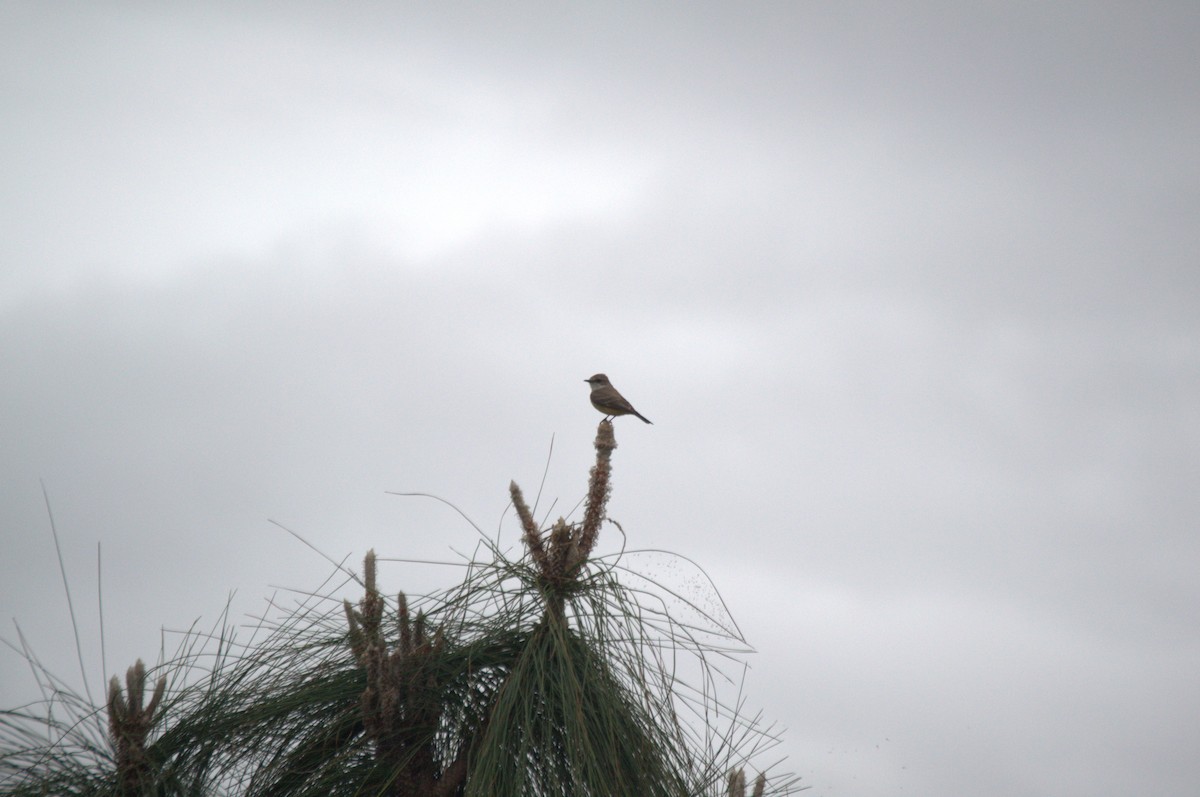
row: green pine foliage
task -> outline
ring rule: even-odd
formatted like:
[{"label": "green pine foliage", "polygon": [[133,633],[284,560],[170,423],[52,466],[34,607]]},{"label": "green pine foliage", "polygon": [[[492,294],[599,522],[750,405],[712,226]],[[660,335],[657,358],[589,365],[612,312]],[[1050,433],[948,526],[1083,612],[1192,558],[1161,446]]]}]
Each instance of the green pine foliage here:
[{"label": "green pine foliage", "polygon": [[[451,590],[410,600],[403,592],[386,599],[377,587],[375,552],[366,556],[357,605],[317,593],[256,631],[262,638],[241,645],[227,629],[215,635],[189,634],[178,658],[148,674],[140,662],[128,671],[125,688],[114,677],[104,709],[96,709],[44,676],[50,698],[44,706],[0,712],[0,795],[180,795],[442,797],[637,797],[746,796],[744,765],[777,742],[771,731],[720,698],[722,687],[739,685],[718,667],[746,649],[731,620],[627,569],[622,556],[593,558],[591,554],[605,523],[614,441],[611,422],[602,421],[582,521],[539,528],[515,483],[509,489],[521,528],[524,554],[514,561],[490,541],[468,565],[462,582]],[[753,795],[790,793],[796,779],[781,775],[756,780]]]}]

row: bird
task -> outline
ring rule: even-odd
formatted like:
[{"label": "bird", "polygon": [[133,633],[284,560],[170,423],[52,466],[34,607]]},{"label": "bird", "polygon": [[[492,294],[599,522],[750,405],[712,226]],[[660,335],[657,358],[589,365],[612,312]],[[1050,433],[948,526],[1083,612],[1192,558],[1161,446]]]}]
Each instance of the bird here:
[{"label": "bird", "polygon": [[601,372],[583,381],[592,386],[590,397],[592,405],[599,411],[605,414],[607,419],[615,416],[631,414],[637,417],[647,424],[653,423],[636,411],[632,405],[611,385],[607,376]]}]

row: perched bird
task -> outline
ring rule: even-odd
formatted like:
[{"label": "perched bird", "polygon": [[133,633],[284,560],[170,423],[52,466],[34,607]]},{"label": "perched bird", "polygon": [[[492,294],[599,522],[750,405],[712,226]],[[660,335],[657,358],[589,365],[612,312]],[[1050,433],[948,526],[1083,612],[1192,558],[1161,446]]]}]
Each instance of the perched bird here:
[{"label": "perched bird", "polygon": [[622,415],[632,414],[648,424],[653,423],[637,412],[634,408],[610,383],[606,374],[600,373],[585,380],[592,388],[590,396],[591,402],[596,409],[605,414],[607,418]]}]

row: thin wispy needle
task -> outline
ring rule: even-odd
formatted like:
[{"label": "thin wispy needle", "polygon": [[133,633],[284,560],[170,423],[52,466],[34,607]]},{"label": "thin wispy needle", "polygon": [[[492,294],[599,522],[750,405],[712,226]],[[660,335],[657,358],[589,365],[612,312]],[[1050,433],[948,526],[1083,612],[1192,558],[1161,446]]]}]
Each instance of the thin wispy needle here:
[{"label": "thin wispy needle", "polygon": [[44,480],[39,480],[41,485],[62,578],[74,635],[77,656],[85,692],[89,701],[94,703],[89,684],[83,659],[82,650],[77,620],[75,614],[60,543],[50,501]]},{"label": "thin wispy needle", "polygon": [[332,564],[339,570],[348,576],[361,586],[362,582],[357,574],[347,568],[311,543],[296,532],[276,521],[268,518],[268,522],[276,526],[290,534],[305,545]]}]

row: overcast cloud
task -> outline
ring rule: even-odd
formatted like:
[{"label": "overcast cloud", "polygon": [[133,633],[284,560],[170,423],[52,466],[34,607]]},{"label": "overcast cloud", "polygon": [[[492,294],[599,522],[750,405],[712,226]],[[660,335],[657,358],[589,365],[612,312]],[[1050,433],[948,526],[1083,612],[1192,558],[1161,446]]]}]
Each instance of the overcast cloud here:
[{"label": "overcast cloud", "polygon": [[[384,493],[423,490],[453,501],[490,533],[502,518],[510,478],[535,491],[554,435],[545,500],[566,513],[582,496],[597,418],[582,380],[600,370],[656,425],[618,420],[612,514],[636,547],[676,550],[707,569],[753,647],[747,697],[788,729],[780,752],[816,795],[1186,795],[1200,782],[1200,273],[1200,5],[1180,3],[353,4],[7,4],[0,13],[0,613],[15,641],[14,617],[42,660],[73,685],[81,683],[40,481],[51,500],[75,600],[92,690],[139,658],[159,657],[160,629],[215,622],[231,591],[235,616],[258,612],[276,588],[317,589],[331,565],[268,521],[286,524],[329,555],[448,560],[474,546],[476,531],[443,505]],[[0,648],[0,703],[8,708],[38,695],[23,659]],[[390,563],[380,575],[388,590],[450,586],[455,570]],[[101,542],[107,673],[100,672],[96,544]]]}]

